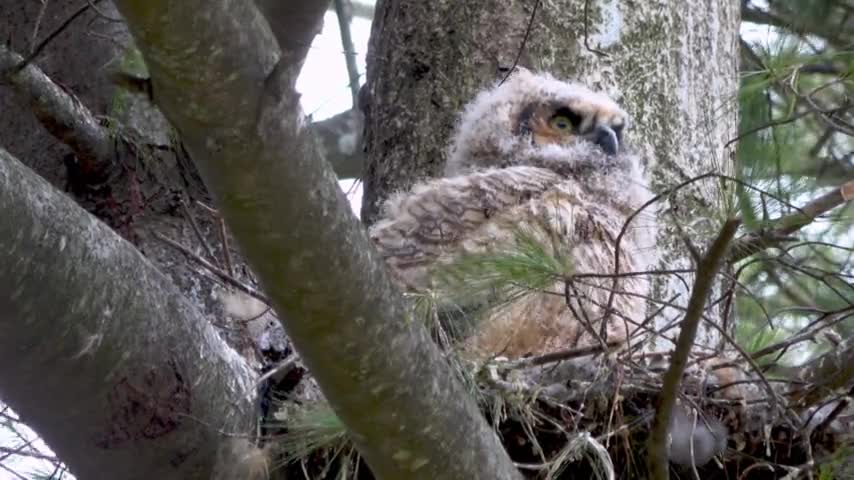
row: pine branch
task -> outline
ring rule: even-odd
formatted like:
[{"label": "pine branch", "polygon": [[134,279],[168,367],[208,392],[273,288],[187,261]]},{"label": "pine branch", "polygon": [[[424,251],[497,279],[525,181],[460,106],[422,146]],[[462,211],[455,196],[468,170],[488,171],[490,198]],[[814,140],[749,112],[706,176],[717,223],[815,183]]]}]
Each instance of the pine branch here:
[{"label": "pine branch", "polygon": [[773,227],[757,234],[751,235],[734,243],[731,254],[727,261],[733,264],[762,250],[778,245],[780,241],[786,239],[805,226],[810,224],[819,216],[854,198],[854,180],[850,180],[839,187],[817,198],[803,206],[796,212],[773,221]]}]

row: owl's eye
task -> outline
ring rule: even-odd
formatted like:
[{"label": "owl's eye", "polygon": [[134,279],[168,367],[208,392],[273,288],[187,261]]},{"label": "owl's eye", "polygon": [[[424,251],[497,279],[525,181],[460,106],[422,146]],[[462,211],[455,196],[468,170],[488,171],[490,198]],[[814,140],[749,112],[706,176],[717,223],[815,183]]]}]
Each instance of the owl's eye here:
[{"label": "owl's eye", "polygon": [[582,117],[574,111],[566,107],[562,107],[556,109],[549,120],[550,127],[558,131],[567,132],[578,128],[582,121]]},{"label": "owl's eye", "polygon": [[564,115],[554,115],[550,120],[550,126],[555,129],[563,131],[572,129],[572,123],[568,117]]}]

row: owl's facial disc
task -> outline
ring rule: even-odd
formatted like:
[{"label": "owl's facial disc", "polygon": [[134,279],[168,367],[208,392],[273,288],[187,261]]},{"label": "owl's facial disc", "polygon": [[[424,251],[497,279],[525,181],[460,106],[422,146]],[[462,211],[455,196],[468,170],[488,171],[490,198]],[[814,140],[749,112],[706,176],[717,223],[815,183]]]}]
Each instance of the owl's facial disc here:
[{"label": "owl's facial disc", "polygon": [[515,135],[530,135],[532,144],[537,145],[557,144],[564,145],[584,140],[597,145],[608,155],[615,155],[620,151],[622,132],[626,122],[625,115],[618,107],[578,101],[569,103],[532,104],[525,107],[519,115],[515,128]]}]

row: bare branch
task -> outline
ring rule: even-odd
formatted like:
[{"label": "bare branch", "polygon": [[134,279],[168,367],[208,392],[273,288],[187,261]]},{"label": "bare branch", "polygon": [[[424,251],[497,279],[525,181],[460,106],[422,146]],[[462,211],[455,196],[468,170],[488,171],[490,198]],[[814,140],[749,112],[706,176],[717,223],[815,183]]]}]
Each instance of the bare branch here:
[{"label": "bare branch", "polygon": [[359,88],[360,84],[358,68],[356,61],[356,54],[352,39],[350,27],[352,16],[352,2],[349,0],[334,0],[334,3],[338,21],[342,44],[348,75],[352,99],[352,109],[358,108],[358,104]]},{"label": "bare branch", "polygon": [[89,109],[67,91],[56,84],[34,65],[28,65],[20,71],[14,71],[23,60],[21,56],[11,51],[5,45],[0,45],[0,84],[9,83],[23,100],[31,106],[34,113],[45,128],[55,137],[69,146],[74,152],[88,178],[102,181],[112,164],[114,148],[108,131],[98,121]]},{"label": "bare branch", "polygon": [[648,443],[649,454],[648,463],[651,478],[658,480],[665,480],[669,478],[669,467],[667,451],[668,428],[679,388],[707,300],[713,286],[718,271],[725,258],[730,243],[740,223],[738,220],[728,220],[697,266],[697,272],[692,292],[685,315],[681,323],[681,329],[669,368],[664,375],[662,389],[658,401],[657,410]]},{"label": "bare branch", "polygon": [[838,347],[825,354],[811,363],[809,367],[802,369],[800,379],[808,383],[808,387],[802,389],[794,394],[793,398],[799,402],[799,406],[804,407],[814,405],[828,397],[828,394],[839,388],[849,388],[854,377],[854,339],[848,338]]}]

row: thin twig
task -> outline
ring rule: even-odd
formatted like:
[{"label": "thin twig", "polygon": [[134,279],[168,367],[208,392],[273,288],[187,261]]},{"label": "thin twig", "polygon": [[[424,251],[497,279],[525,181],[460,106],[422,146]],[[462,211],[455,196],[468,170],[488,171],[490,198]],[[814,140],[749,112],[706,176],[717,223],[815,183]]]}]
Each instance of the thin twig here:
[{"label": "thin twig", "polygon": [[219,268],[194,253],[189,249],[181,244],[157,232],[153,232],[154,237],[180,251],[188,257],[214,274],[226,283],[263,302],[269,306],[272,301],[265,295],[252,287],[246,285]]},{"label": "thin twig", "polygon": [[219,225],[219,233],[226,265],[227,270],[229,275],[234,276],[235,274],[229,244],[227,228],[224,219],[220,216],[218,221]]},{"label": "thin twig", "polygon": [[502,85],[509,77],[513,73],[517,66],[530,35],[535,17],[540,4],[540,0],[536,0],[530,17],[528,23],[521,45],[520,45],[513,63],[509,70],[499,84]]},{"label": "thin twig", "polygon": [[713,288],[718,271],[725,258],[730,243],[741,221],[732,219],[724,224],[719,234],[697,266],[697,274],[685,315],[681,323],[681,330],[670,366],[664,375],[661,393],[658,399],[658,406],[649,439],[649,449],[648,464],[651,478],[655,480],[667,480],[669,476],[669,465],[667,455],[667,445],[668,427],[679,388],[703,313],[706,302]]},{"label": "thin twig", "polygon": [[[498,367],[502,370],[508,370],[523,369],[545,365],[571,359],[598,354],[604,351],[601,345],[593,345],[589,346],[560,350],[542,355],[524,358],[500,363]],[[608,346],[612,348],[621,345],[624,341],[615,341],[613,340],[608,342]]]},{"label": "thin twig", "polygon": [[34,24],[33,32],[32,32],[29,51],[33,52],[36,47],[36,44],[41,24],[43,20],[46,9],[48,4],[48,0],[41,0],[41,6],[37,14]]},{"label": "thin twig", "polygon": [[55,463],[60,463],[59,459],[54,456],[45,454],[39,452],[24,450],[28,445],[23,445],[17,448],[12,448],[0,446],[0,452],[11,455],[24,456],[33,458],[41,460],[49,461]]},{"label": "thin twig", "polygon": [[92,4],[96,4],[100,2],[100,0],[95,0],[82,6],[64,21],[58,28],[53,31],[41,42],[34,48],[30,54],[26,57],[17,65],[13,69],[11,73],[12,75],[16,74],[22,70],[40,55],[40,54],[51,41],[60,34],[76,19],[88,10]]},{"label": "thin twig", "polygon": [[188,203],[185,199],[180,202],[182,211],[189,222],[197,238],[202,245],[207,255],[215,264],[220,265],[216,256],[215,256],[211,247],[202,233],[194,216],[188,207]]},{"label": "thin twig", "polygon": [[585,0],[584,5],[583,13],[584,19],[583,18],[584,26],[584,45],[587,50],[599,56],[607,57],[608,54],[598,49],[594,48],[589,45],[589,0]]},{"label": "thin twig", "polygon": [[334,3],[339,26],[349,80],[349,87],[351,91],[353,108],[358,108],[358,99],[360,83],[360,77],[356,60],[356,54],[351,34],[350,25],[352,18],[352,2],[349,0],[335,0]]}]

